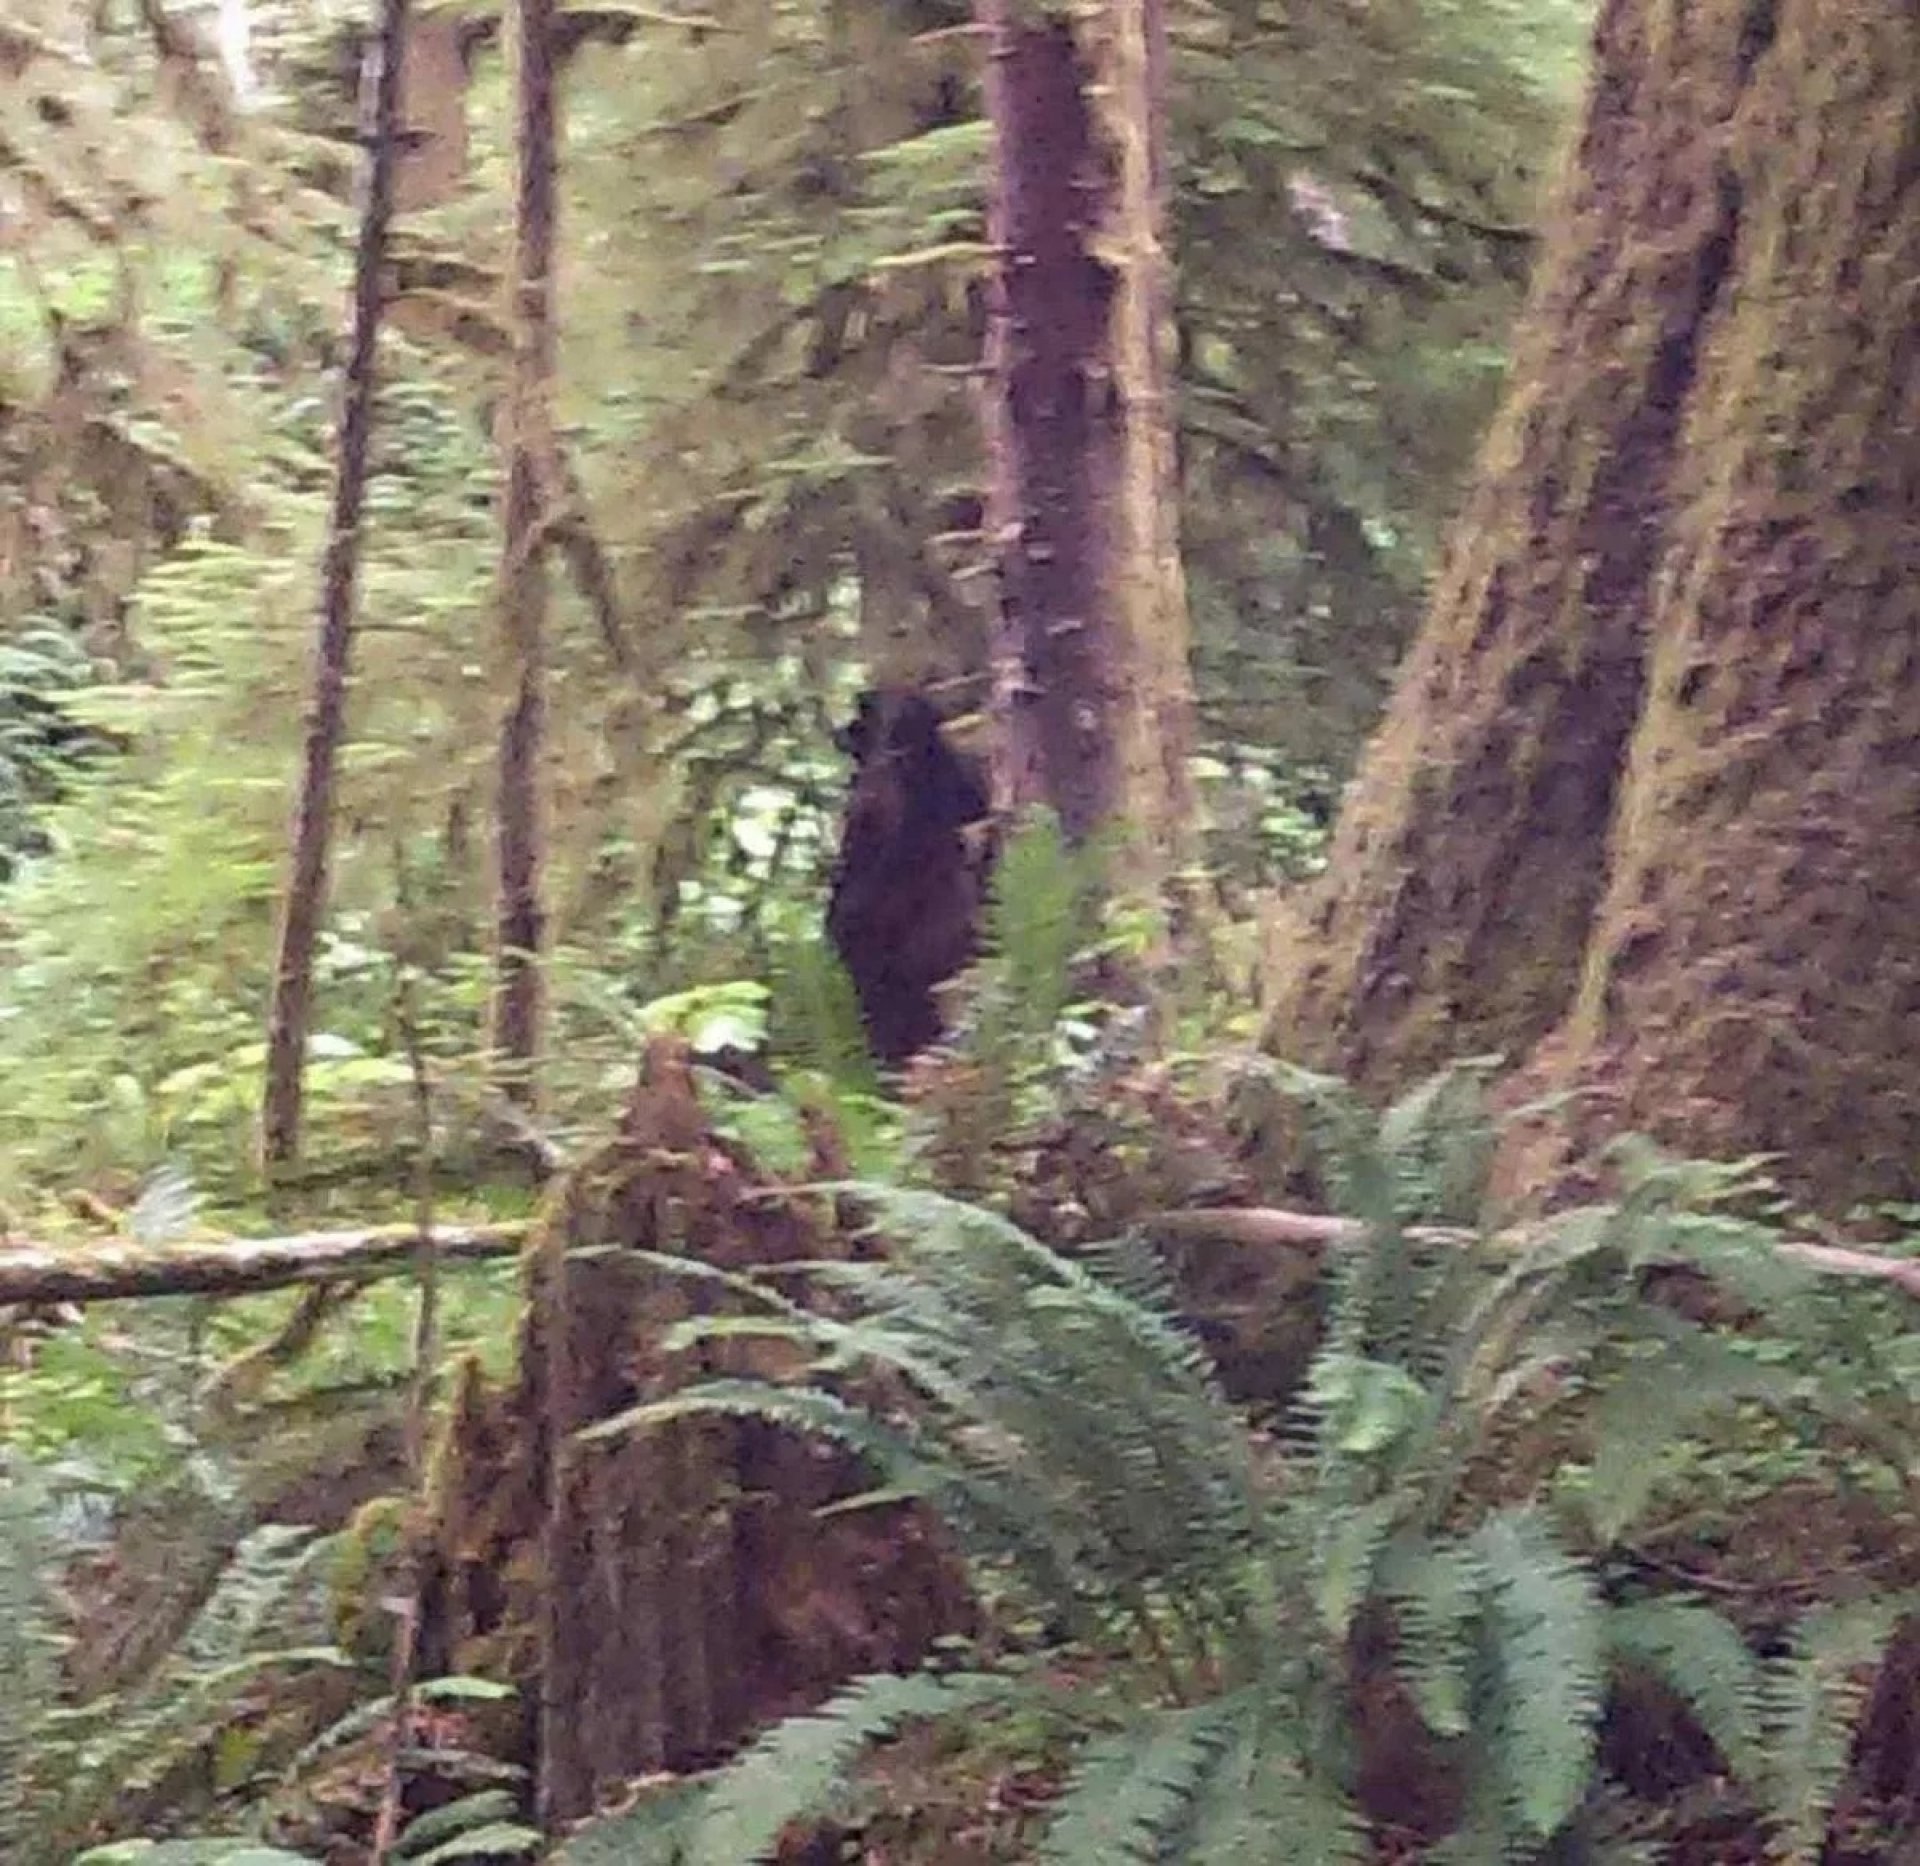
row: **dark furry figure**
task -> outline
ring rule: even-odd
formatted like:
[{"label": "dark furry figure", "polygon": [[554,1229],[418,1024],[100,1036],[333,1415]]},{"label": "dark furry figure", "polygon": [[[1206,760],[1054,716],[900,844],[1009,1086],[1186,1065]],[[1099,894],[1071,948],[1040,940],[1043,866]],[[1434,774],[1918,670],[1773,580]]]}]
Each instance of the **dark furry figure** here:
[{"label": "dark furry figure", "polygon": [[975,954],[986,868],[975,829],[989,817],[989,796],[974,764],[945,741],[938,712],[924,696],[905,688],[863,693],[854,718],[838,740],[855,761],[827,918],[828,934],[858,994],[871,1048],[884,1063],[902,1064],[942,1034],[936,988],[962,970]]}]

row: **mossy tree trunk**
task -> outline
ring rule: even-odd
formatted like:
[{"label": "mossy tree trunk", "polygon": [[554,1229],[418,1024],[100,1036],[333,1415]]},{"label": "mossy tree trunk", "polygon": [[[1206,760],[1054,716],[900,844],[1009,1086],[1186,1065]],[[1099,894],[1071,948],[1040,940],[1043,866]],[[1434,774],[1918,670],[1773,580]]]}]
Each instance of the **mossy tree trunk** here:
[{"label": "mossy tree trunk", "polygon": [[990,235],[998,253],[989,335],[989,536],[1000,583],[1000,623],[994,652],[1004,802],[1050,804],[1075,838],[1108,828],[1121,833],[1119,880],[1155,890],[1177,866],[1194,821],[1188,765],[1192,709],[1185,592],[1178,558],[1174,442],[1169,391],[1171,322],[1164,95],[1166,55],[1163,0],[1113,0],[1070,6],[982,0],[991,45],[985,93],[995,136]]},{"label": "mossy tree trunk", "polygon": [[512,273],[515,346],[512,387],[504,417],[504,486],[499,598],[509,697],[499,737],[497,817],[497,977],[493,1008],[493,1039],[505,1092],[519,1102],[533,1101],[542,1012],[541,952],[546,928],[542,894],[543,845],[540,767],[545,738],[548,593],[545,562],[543,470],[554,457],[552,404],[555,391],[557,340],[553,277],[556,207],[557,133],[555,69],[556,0],[517,0],[508,13],[517,105],[515,235]]},{"label": "mossy tree trunk", "polygon": [[[1276,1046],[1385,1087],[1464,1050],[1534,1054],[1530,1085],[1575,1088],[1602,1125],[1556,1123],[1552,1148],[1628,1126],[1689,1150],[1783,1149],[1802,1189],[1828,1203],[1911,1183],[1920,1145],[1904,1031],[1920,980],[1920,589],[1913,584],[1920,462],[1920,23],[1909,9],[1849,8],[1834,0],[1607,0],[1598,23],[1591,93],[1501,414],[1424,631],[1342,819],[1328,881],[1274,950]],[[1527,1177],[1548,1160],[1522,1146]]]},{"label": "mossy tree trunk", "polygon": [[1539,1076],[1620,1125],[1710,1154],[1779,1151],[1788,1183],[1831,1210],[1863,1197],[1911,1198],[1920,1175],[1920,1103],[1912,1032],[1920,1004],[1920,222],[1920,15],[1912,9],[1802,4],[1781,5],[1776,36],[1742,97],[1731,187],[1739,200],[1738,284],[1717,323],[1688,420],[1688,469],[1668,519],[1646,688],[1618,812],[1609,876],[1569,1018],[1540,1059]]},{"label": "mossy tree trunk", "polygon": [[304,732],[301,778],[293,816],[289,872],[280,921],[268,1026],[261,1127],[262,1160],[270,1172],[295,1162],[301,1147],[305,1059],[312,1014],[314,957],[326,908],[339,758],[345,735],[362,533],[376,397],[382,286],[394,197],[401,67],[410,0],[384,0],[379,35],[369,45],[362,89],[363,190],[338,425],[333,496],[322,569],[312,689]]}]

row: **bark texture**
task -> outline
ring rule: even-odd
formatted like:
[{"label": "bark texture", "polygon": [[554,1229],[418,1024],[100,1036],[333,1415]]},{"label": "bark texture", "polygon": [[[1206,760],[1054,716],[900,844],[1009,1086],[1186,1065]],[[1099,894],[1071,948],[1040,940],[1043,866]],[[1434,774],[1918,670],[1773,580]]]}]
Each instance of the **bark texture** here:
[{"label": "bark texture", "polygon": [[338,760],[344,727],[371,434],[377,387],[377,351],[382,308],[381,284],[393,201],[401,65],[409,0],[384,0],[380,29],[362,91],[363,192],[336,452],[333,501],[323,565],[314,671],[268,1027],[262,1114],[262,1153],[269,1170],[297,1159],[301,1137],[305,1053],[311,1018],[314,953],[326,902]]},{"label": "bark texture", "polygon": [[992,38],[985,93],[996,142],[989,229],[999,255],[990,307],[988,431],[992,478],[988,525],[1001,591],[995,661],[1004,802],[1050,804],[1075,838],[1109,827],[1123,834],[1131,880],[1153,885],[1174,868],[1191,827],[1191,696],[1185,592],[1178,559],[1174,443],[1168,387],[1171,326],[1164,147],[1165,26],[1161,0],[1120,0],[1056,11],[1013,0],[984,0],[983,17]]},{"label": "bark texture", "polygon": [[1383,1086],[1465,1051],[1502,1050],[1518,1058],[1558,1020],[1574,990],[1603,868],[1618,775],[1643,691],[1648,596],[1659,565],[1666,502],[1704,331],[1727,288],[1737,210],[1728,159],[1737,103],[1764,34],[1765,4],[1607,0],[1596,27],[1595,78],[1555,203],[1528,311],[1518,334],[1509,395],[1490,433],[1425,623],[1342,813],[1325,887],[1277,927],[1268,965],[1276,997],[1271,1036],[1279,1050]]},{"label": "bark texture", "polygon": [[1920,601],[1913,582],[1920,507],[1920,15],[1829,0],[1606,0],[1590,97],[1501,417],[1425,629],[1343,817],[1329,880],[1275,951],[1277,1046],[1388,1088],[1449,1054],[1492,1047],[1531,1061],[1526,1088],[1577,1091],[1561,1112],[1508,1149],[1506,1184],[1538,1192],[1609,1133],[1631,1128],[1692,1153],[1779,1150],[1790,1185],[1827,1210],[1865,1195],[1912,1194],[1920,1143],[1908,1034],[1920,997]]},{"label": "bark texture", "polygon": [[[1920,1002],[1920,379],[1920,16],[1910,7],[1862,8],[1788,0],[1742,94],[1723,187],[1737,205],[1736,282],[1707,342],[1653,603],[1649,685],[1619,811],[1611,870],[1571,1017],[1539,1061],[1544,1086],[1576,1090],[1589,1118],[1708,1154],[1777,1151],[1790,1186],[1835,1213],[1856,1199],[1912,1197],[1920,1176],[1920,1114],[1912,1038]],[[1521,1147],[1515,1157],[1535,1176],[1552,1163]],[[1549,1144],[1580,1142],[1579,1122]]]},{"label": "bark texture", "polygon": [[661,1339],[678,1320],[733,1303],[714,1287],[666,1275],[635,1253],[678,1255],[727,1270],[847,1254],[847,1244],[809,1201],[783,1195],[703,1119],[683,1048],[656,1042],[618,1136],[568,1174],[527,1253],[528,1301],[517,1380],[496,1393],[467,1377],[433,1475],[432,1528],[423,1566],[421,1671],[475,1668],[516,1679],[526,1725],[509,1744],[534,1770],[543,1820],[575,1819],[640,1775],[713,1765],[764,1722],[818,1702],[856,1672],[914,1665],[939,1635],[966,1628],[971,1609],[962,1573],[921,1511],[903,1504],[821,1514],[870,1482],[854,1459],[755,1421],[690,1420],[596,1440],[581,1431],[702,1377],[799,1372],[783,1349],[733,1342],[669,1354]]},{"label": "bark texture", "polygon": [[501,1087],[516,1102],[533,1101],[542,1015],[541,953],[544,937],[540,764],[545,735],[548,588],[545,562],[543,465],[554,457],[552,407],[557,368],[553,273],[556,163],[555,0],[514,0],[510,36],[517,101],[516,215],[512,281],[515,345],[512,388],[505,414],[503,532],[499,601],[510,697],[499,742],[497,817],[497,980],[493,1011],[493,1042],[502,1066]]}]

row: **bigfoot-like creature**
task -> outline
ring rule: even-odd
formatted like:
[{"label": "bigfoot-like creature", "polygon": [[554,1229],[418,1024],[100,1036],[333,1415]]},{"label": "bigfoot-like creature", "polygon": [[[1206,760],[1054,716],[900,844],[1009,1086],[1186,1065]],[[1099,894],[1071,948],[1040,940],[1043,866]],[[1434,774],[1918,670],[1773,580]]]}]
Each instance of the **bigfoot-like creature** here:
[{"label": "bigfoot-like creature", "polygon": [[941,1035],[937,988],[964,968],[975,952],[988,865],[977,838],[990,810],[986,787],[973,763],[944,739],[939,714],[924,694],[890,687],[864,694],[839,743],[855,760],[827,918],[828,935],[854,983],[873,1053],[886,1064],[902,1064]]}]

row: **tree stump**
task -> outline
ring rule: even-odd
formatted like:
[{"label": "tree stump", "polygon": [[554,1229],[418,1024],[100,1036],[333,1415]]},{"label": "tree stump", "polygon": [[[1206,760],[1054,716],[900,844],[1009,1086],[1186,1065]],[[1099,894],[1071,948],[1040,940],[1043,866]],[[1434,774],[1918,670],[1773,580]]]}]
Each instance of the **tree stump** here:
[{"label": "tree stump", "polygon": [[519,1375],[504,1391],[487,1392],[475,1373],[463,1380],[432,1479],[422,1589],[421,1672],[479,1670],[519,1684],[521,1727],[507,1742],[534,1770],[542,1819],[576,1819],[633,1777],[712,1765],[761,1725],[818,1701],[855,1674],[915,1665],[938,1637],[968,1624],[969,1596],[961,1570],[925,1513],[902,1503],[823,1516],[821,1506],[853,1496],[868,1480],[855,1459],[762,1422],[699,1418],[583,1443],[580,1430],[713,1375],[785,1375],[777,1346],[733,1343],[671,1354],[660,1343],[676,1321],[737,1305],[714,1285],[676,1276],[635,1255],[659,1251],[727,1270],[852,1254],[826,1211],[760,1176],[742,1152],[714,1134],[701,1113],[682,1046],[655,1043],[619,1132],[564,1180],[529,1246]]}]

